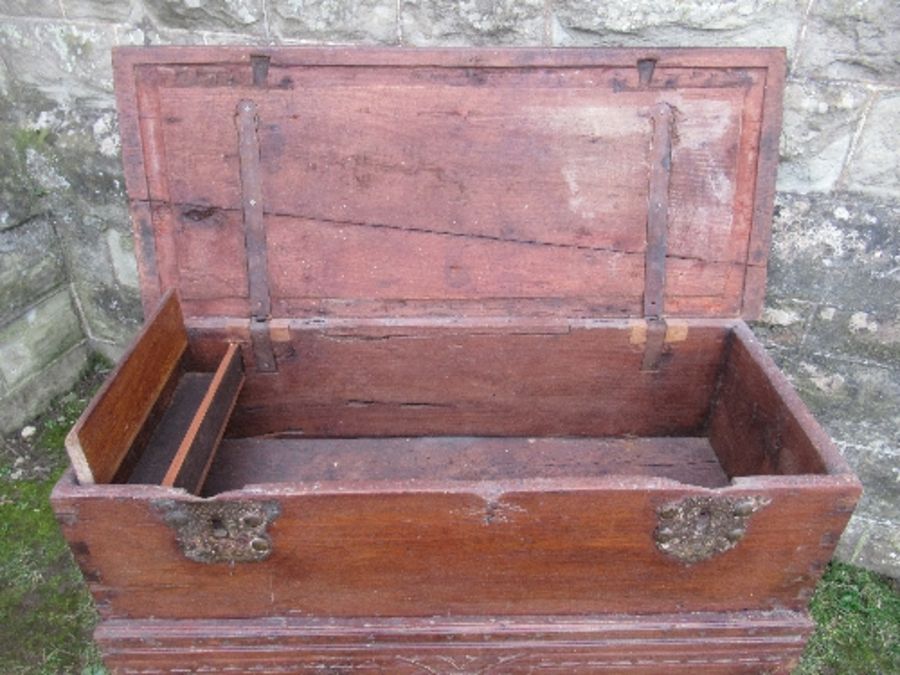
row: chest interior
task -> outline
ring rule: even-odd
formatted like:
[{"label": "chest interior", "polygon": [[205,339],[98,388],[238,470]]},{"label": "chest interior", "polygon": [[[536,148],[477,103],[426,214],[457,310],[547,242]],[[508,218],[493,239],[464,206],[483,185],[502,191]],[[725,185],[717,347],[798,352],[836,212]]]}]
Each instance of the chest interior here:
[{"label": "chest interior", "polygon": [[145,308],[152,317],[115,376],[70,436],[70,453],[82,482],[162,483],[207,496],[259,484],[404,486],[486,481],[557,481],[589,476],[637,476],[715,488],[743,475],[825,473],[821,435],[740,319],[757,315],[763,298],[780,109],[781,54],[773,51],[698,51],[418,52],[337,50],[223,51],[215,63],[176,51],[119,52],[116,67],[124,157]]}]

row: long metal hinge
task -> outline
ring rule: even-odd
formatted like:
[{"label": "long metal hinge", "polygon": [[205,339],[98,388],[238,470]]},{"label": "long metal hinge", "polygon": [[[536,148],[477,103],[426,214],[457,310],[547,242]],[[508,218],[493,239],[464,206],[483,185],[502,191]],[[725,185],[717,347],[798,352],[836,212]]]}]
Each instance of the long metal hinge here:
[{"label": "long metal hinge", "polygon": [[236,117],[238,137],[242,204],[250,304],[250,337],[257,370],[264,372],[273,372],[277,370],[269,329],[271,306],[268,278],[267,247],[262,194],[260,149],[258,133],[258,115],[256,102],[244,98],[238,103]]},{"label": "long metal hinge", "polygon": [[666,323],[663,317],[665,294],[668,211],[668,198],[671,168],[671,154],[673,109],[666,103],[659,103],[652,110],[653,133],[650,151],[650,172],[648,198],[647,239],[645,258],[645,276],[643,312],[648,325],[642,369],[646,371],[657,370],[664,350],[666,329]]}]

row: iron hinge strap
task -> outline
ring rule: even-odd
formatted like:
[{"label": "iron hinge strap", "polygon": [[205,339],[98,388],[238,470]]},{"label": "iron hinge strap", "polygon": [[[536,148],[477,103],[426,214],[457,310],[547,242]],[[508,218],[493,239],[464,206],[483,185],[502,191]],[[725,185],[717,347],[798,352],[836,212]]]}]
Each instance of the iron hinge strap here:
[{"label": "iron hinge strap", "polygon": [[667,103],[658,103],[652,111],[653,130],[650,151],[650,172],[648,196],[647,239],[645,259],[644,301],[643,306],[644,316],[647,321],[647,338],[642,366],[643,370],[658,370],[665,343],[666,323],[663,317],[665,297],[669,189],[671,169],[673,110]]},{"label": "iron hinge strap", "polygon": [[235,120],[238,132],[241,193],[250,304],[250,337],[257,370],[264,372],[274,372],[277,368],[269,331],[269,320],[271,312],[271,304],[268,277],[267,246],[263,207],[260,148],[258,133],[258,112],[256,102],[245,99],[238,102]]}]

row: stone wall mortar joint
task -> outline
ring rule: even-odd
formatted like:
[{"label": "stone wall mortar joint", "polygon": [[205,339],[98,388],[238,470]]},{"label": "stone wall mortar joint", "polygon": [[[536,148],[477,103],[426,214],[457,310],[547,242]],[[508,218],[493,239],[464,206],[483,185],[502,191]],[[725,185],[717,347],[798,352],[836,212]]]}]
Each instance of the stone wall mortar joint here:
[{"label": "stone wall mortar joint", "polygon": [[849,168],[864,131],[866,123],[876,100],[879,96],[879,92],[874,91],[870,91],[862,110],[856,127],[843,160],[842,168],[836,181],[835,182],[834,189],[838,190],[845,189],[848,183]]},{"label": "stone wall mortar joint", "polygon": [[[96,340],[92,333],[91,328],[76,288],[74,281],[68,281],[69,293],[75,306],[81,328],[87,340],[92,342]],[[71,275],[68,276],[71,280]],[[68,272],[68,264],[67,269]]]},{"label": "stone wall mortar joint", "polygon": [[793,56],[789,64],[789,72],[793,73],[796,69],[799,63],[803,43],[806,35],[810,13],[816,0],[808,0],[802,17],[798,29],[797,35],[794,42]]},{"label": "stone wall mortar joint", "polygon": [[861,87],[871,92],[895,92],[900,91],[900,86],[891,84],[886,84],[875,81],[860,79],[853,80],[849,79],[821,77],[812,77],[795,75],[791,75],[786,78],[787,84],[810,84],[833,85]]},{"label": "stone wall mortar joint", "polygon": [[113,20],[107,21],[101,20],[75,19],[63,17],[53,17],[10,15],[0,12],[0,21],[21,24],[35,24],[68,25],[79,28],[87,28],[87,27],[99,29],[108,28],[115,26],[130,28],[131,24],[124,24],[118,21]]},{"label": "stone wall mortar joint", "polygon": [[29,375],[14,386],[8,387],[5,393],[7,397],[14,395],[20,390],[28,386],[37,378],[57,364],[65,359],[74,352],[85,347],[89,347],[88,341],[84,338],[74,344],[54,359],[38,370]]},{"label": "stone wall mortar joint", "polygon": [[4,329],[21,319],[29,312],[46,302],[60,291],[64,287],[68,284],[67,279],[47,290],[37,296],[25,306],[13,314],[0,317],[0,330]]},{"label": "stone wall mortar joint", "polygon": [[269,0],[262,0],[261,5],[262,12],[263,16],[263,25],[265,38],[268,40],[271,40],[271,28],[269,14]]}]

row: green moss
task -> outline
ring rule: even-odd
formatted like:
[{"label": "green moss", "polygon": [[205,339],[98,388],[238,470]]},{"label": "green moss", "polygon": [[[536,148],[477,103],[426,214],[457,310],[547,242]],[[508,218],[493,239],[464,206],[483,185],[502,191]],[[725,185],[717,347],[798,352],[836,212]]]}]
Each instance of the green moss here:
[{"label": "green moss", "polygon": [[18,129],[13,136],[14,145],[22,158],[24,158],[29,148],[40,150],[44,149],[47,145],[51,135],[49,129]]},{"label": "green moss", "polygon": [[49,507],[49,495],[56,478],[44,481],[0,482],[0,584],[0,623],[4,628],[0,633],[0,673],[69,673],[98,665],[96,649],[88,638],[96,619],[90,598]]},{"label": "green moss", "polygon": [[900,595],[889,581],[873,573],[843,563],[832,563],[817,588],[811,603],[811,612],[818,626],[794,675],[823,675],[831,673],[845,675],[866,675],[878,673],[900,673]]}]

